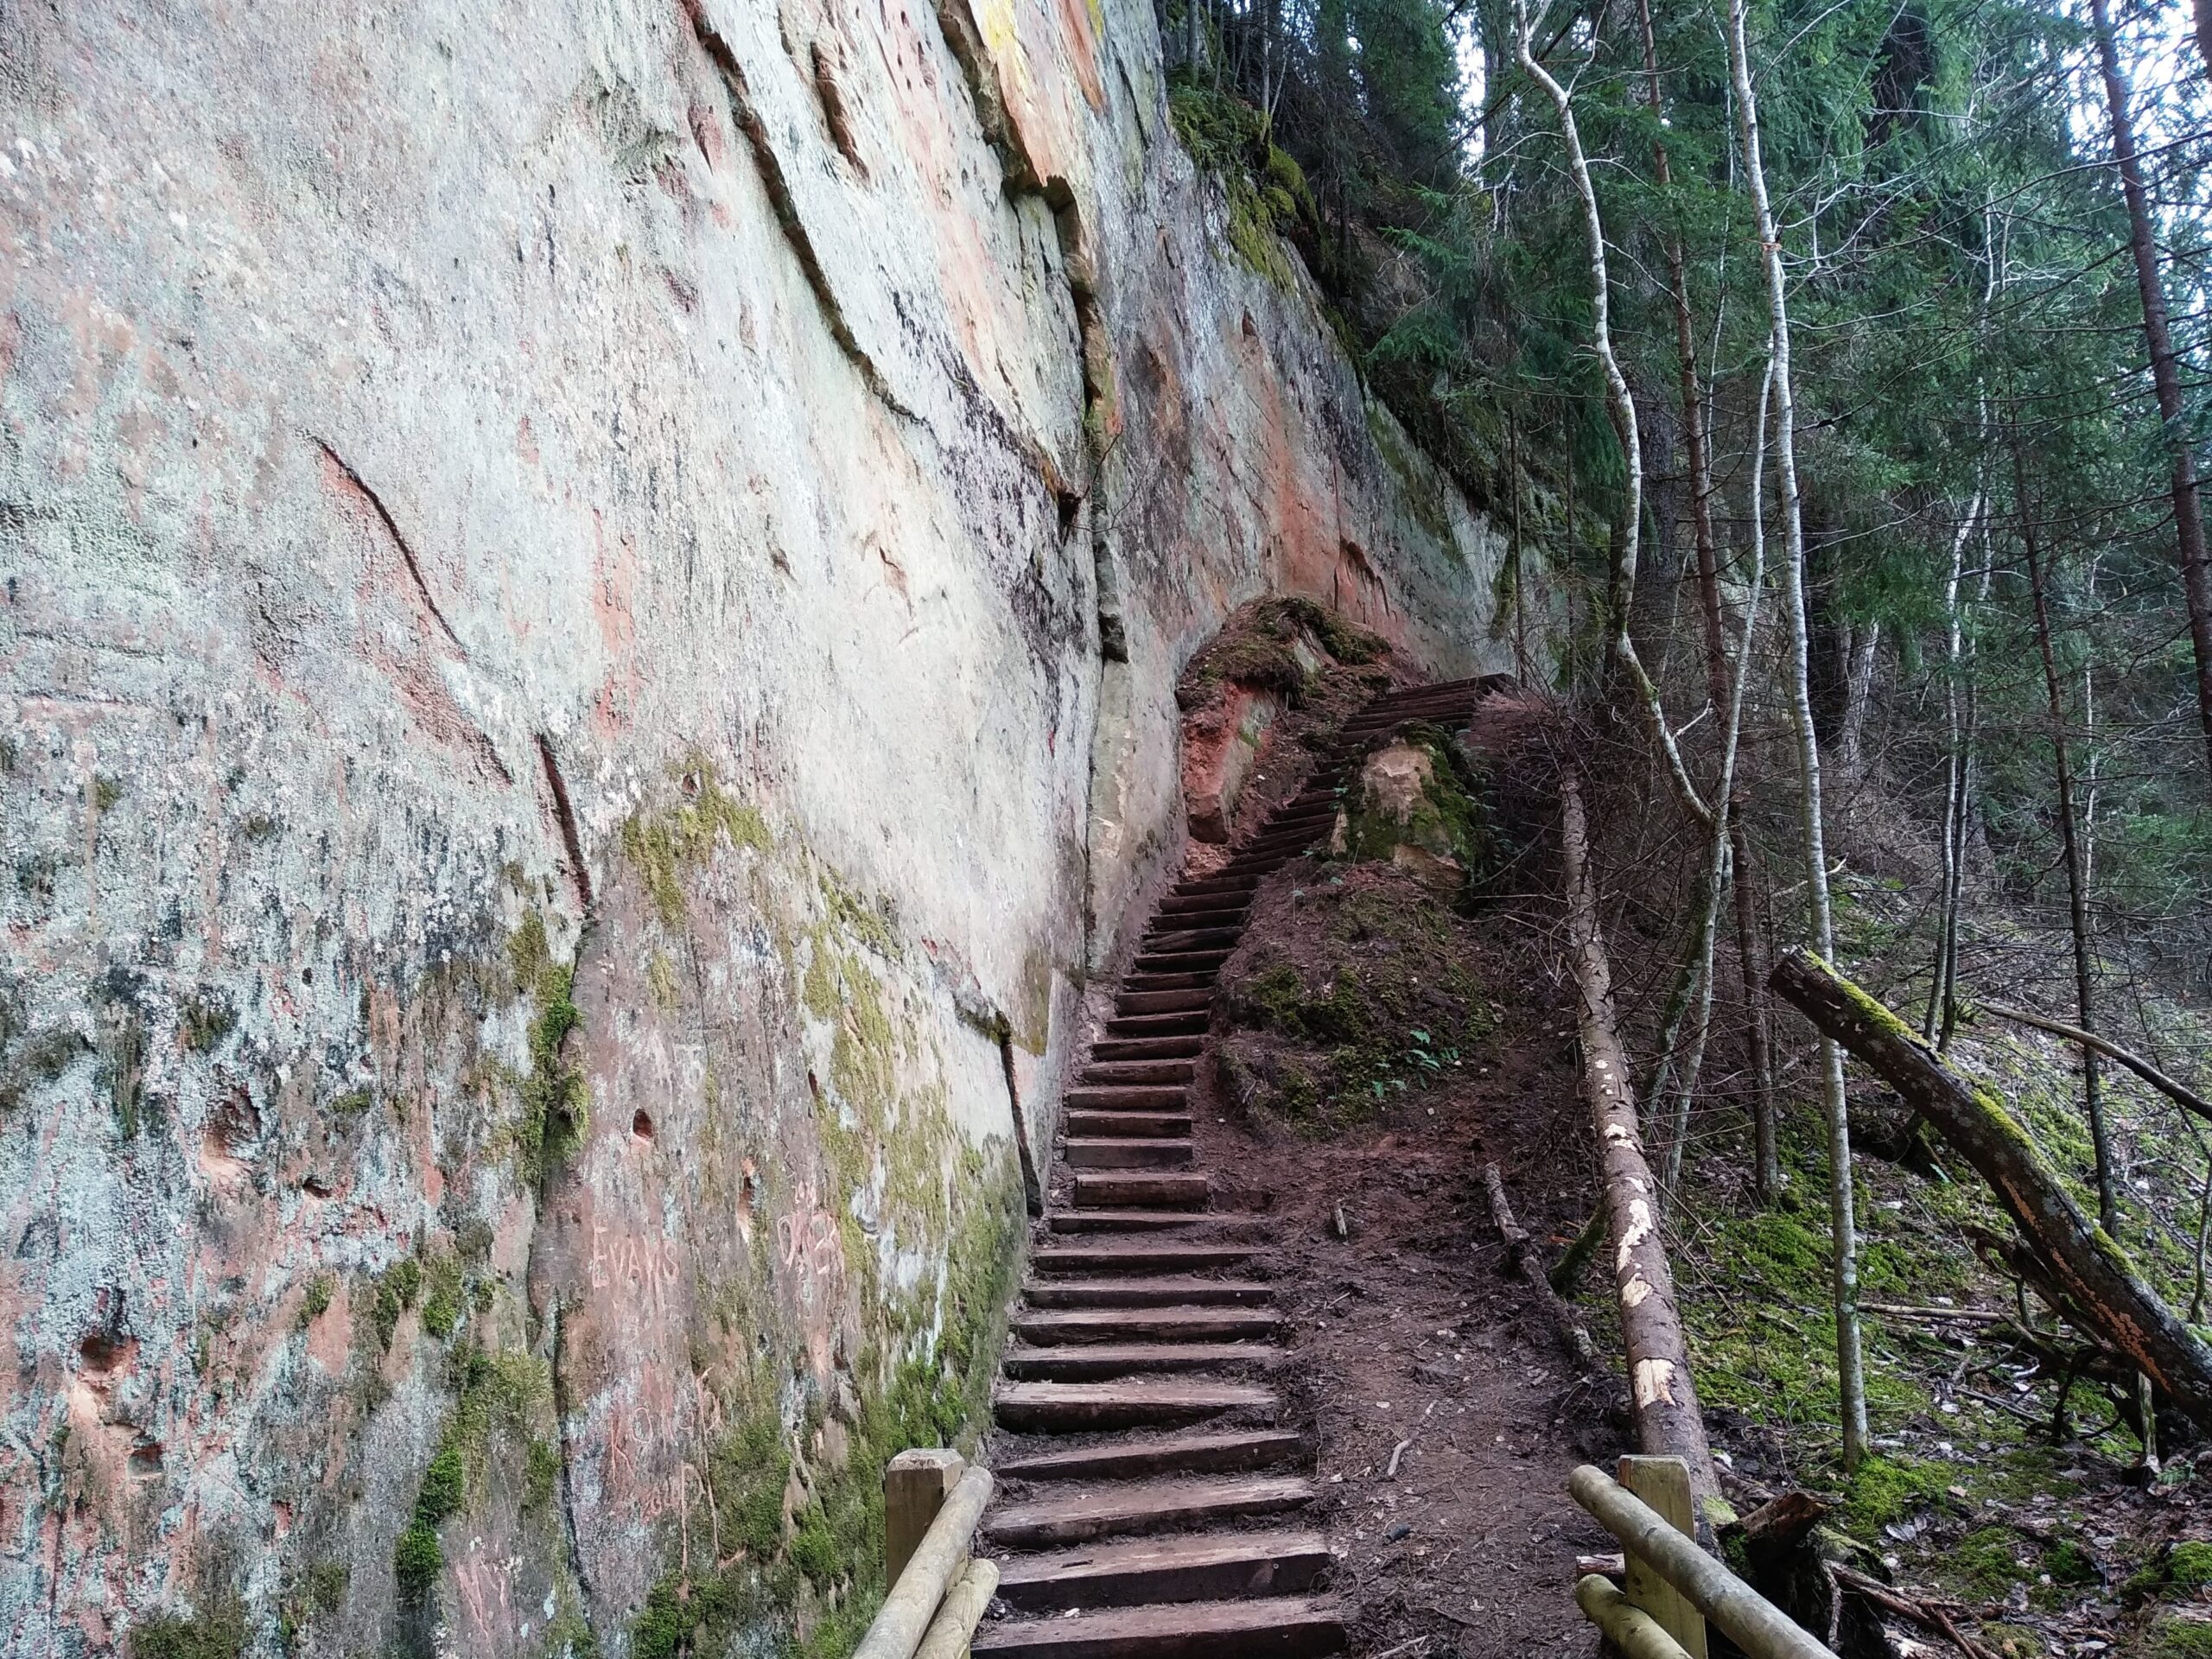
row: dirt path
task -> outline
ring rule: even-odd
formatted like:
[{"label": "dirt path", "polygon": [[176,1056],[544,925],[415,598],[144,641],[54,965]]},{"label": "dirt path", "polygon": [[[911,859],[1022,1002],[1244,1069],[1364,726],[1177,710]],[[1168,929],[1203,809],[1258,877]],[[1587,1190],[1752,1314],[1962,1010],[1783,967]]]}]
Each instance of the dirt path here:
[{"label": "dirt path", "polygon": [[[1249,952],[1322,948],[1305,912],[1325,867],[1295,855],[1320,832],[1332,777],[1281,764],[1227,857],[1199,855],[1156,922],[1070,1098],[1068,1125],[1001,1383],[990,1460],[1004,1481],[984,1534],[1002,1569],[1001,1601],[976,1653],[1114,1656],[1357,1653],[1414,1659],[1595,1650],[1571,1599],[1573,1555],[1605,1541],[1564,1495],[1572,1464],[1613,1450],[1618,1432],[1601,1387],[1572,1375],[1544,1315],[1500,1268],[1479,1172],[1486,1157],[1507,1168],[1524,1222],[1542,1237],[1587,1213],[1590,1175],[1554,996],[1528,994],[1525,964],[1468,923],[1451,944],[1495,995],[1488,1040],[1421,1090],[1392,1092],[1382,1110],[1321,1137],[1272,1128],[1229,1100],[1212,1055],[1224,1027],[1212,988]],[[1394,693],[1350,721],[1355,740],[1439,704],[1434,690]],[[1363,865],[1334,885],[1389,890],[1402,873]]]}]

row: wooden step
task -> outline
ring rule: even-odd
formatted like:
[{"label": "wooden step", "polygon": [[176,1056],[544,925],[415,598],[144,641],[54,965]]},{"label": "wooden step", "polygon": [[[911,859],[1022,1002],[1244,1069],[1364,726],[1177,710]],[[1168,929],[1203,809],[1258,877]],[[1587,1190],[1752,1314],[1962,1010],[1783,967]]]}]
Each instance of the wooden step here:
[{"label": "wooden step", "polygon": [[1202,1210],[1211,1199],[1209,1177],[1200,1173],[1123,1173],[1080,1171],[1075,1174],[1075,1200],[1078,1208],[1159,1208]]},{"label": "wooden step", "polygon": [[1117,1015],[1126,1016],[1154,1014],[1199,1012],[1211,1009],[1211,992],[1205,989],[1192,990],[1157,992],[1124,992],[1116,995],[1114,1007]]},{"label": "wooden step", "polygon": [[1201,1230],[1208,1234],[1224,1233],[1243,1236],[1264,1229],[1268,1217],[1256,1213],[1137,1206],[1103,1206],[1054,1211],[1045,1218],[1048,1230],[1057,1233],[1109,1233]]},{"label": "wooden step", "polygon": [[1222,908],[1166,910],[1164,906],[1155,917],[1153,925],[1156,928],[1169,925],[1188,928],[1224,927],[1232,928],[1241,926],[1249,911],[1248,906]]},{"label": "wooden step", "polygon": [[1191,1140],[1126,1136],[1067,1138],[1063,1144],[1063,1155],[1069,1166],[1078,1169],[1164,1169],[1188,1167],[1194,1160],[1194,1148]]},{"label": "wooden step", "polygon": [[1066,1090],[1062,1099],[1067,1110],[1179,1110],[1185,1105],[1188,1092],[1185,1084],[1145,1084],[1079,1086]]},{"label": "wooden step", "polygon": [[1312,1502],[1316,1493],[1309,1480],[1299,1476],[1243,1475],[1144,1483],[1113,1483],[1052,1492],[1044,1497],[1005,1505],[985,1516],[982,1531],[994,1541],[1010,1548],[1042,1548],[1116,1535],[1180,1530],[1222,1519],[1286,1513]]},{"label": "wooden step", "polygon": [[1272,1598],[1137,1607],[986,1624],[976,1630],[970,1651],[981,1659],[997,1655],[1007,1659],[1318,1659],[1345,1650],[1344,1612],[1336,1604],[1315,1598]]},{"label": "wooden step", "polygon": [[999,1478],[1027,1481],[1132,1479],[1172,1474],[1213,1473],[1255,1470],[1300,1459],[1306,1450],[1301,1435],[1289,1429],[1255,1429],[1133,1436],[1110,1442],[1087,1444],[997,1462],[993,1467]]},{"label": "wooden step", "polygon": [[1220,963],[1226,958],[1224,955],[1201,958],[1181,957],[1152,959],[1140,958],[1122,981],[1120,988],[1123,992],[1210,989],[1217,980]]},{"label": "wooden step", "polygon": [[1022,1293],[1033,1307],[1161,1307],[1215,1306],[1252,1306],[1273,1301],[1274,1287],[1262,1281],[1216,1279],[1189,1275],[1152,1274],[1141,1276],[1030,1281]]},{"label": "wooden step", "polygon": [[[1200,951],[1146,952],[1133,962],[1131,979],[1141,975],[1180,972],[1205,974],[1209,983],[1233,952],[1233,946]],[[1141,988],[1128,980],[1124,980],[1122,989]]]},{"label": "wooden step", "polygon": [[1255,1343],[1168,1342],[1165,1343],[1097,1343],[1067,1345],[1013,1346],[1003,1351],[1001,1373],[1010,1379],[1090,1382],[1170,1372],[1241,1372],[1268,1370],[1281,1363],[1286,1351],[1273,1344]]},{"label": "wooden step", "polygon": [[1257,1246],[1189,1241],[1166,1243],[1045,1244],[1033,1252],[1029,1262],[1034,1272],[1085,1273],[1127,1271],[1152,1274],[1243,1267],[1262,1253]]},{"label": "wooden step", "polygon": [[1183,1036],[1202,1036],[1211,1022],[1211,1000],[1205,1007],[1164,1014],[1148,1014],[1111,1016],[1104,1024],[1108,1039],[1122,1039]]},{"label": "wooden step", "polygon": [[1041,1344],[1177,1340],[1215,1342],[1266,1339],[1280,1332],[1282,1316],[1273,1309],[1196,1306],[1160,1307],[1096,1307],[1022,1310],[1011,1316],[1011,1328],[1026,1340]]},{"label": "wooden step", "polygon": [[1141,1061],[1195,1059],[1203,1051],[1204,1037],[1194,1035],[1116,1039],[1103,1039],[1093,1045],[1090,1056],[1093,1065],[1101,1066]]},{"label": "wooden step", "polygon": [[1217,873],[1213,875],[1192,879],[1179,883],[1168,897],[1178,899],[1202,896],[1213,897],[1224,895],[1249,899],[1251,891],[1257,884],[1255,879]]},{"label": "wooden step", "polygon": [[1270,1389],[1253,1383],[1206,1379],[1135,1378],[1113,1382],[1001,1383],[995,1395],[994,1418],[1001,1427],[1025,1433],[1077,1433],[1196,1422],[1232,1412],[1255,1413],[1269,1419],[1279,1408],[1279,1399]]},{"label": "wooden step", "polygon": [[1158,930],[1147,933],[1139,948],[1141,956],[1161,956],[1233,949],[1243,935],[1241,927]]},{"label": "wooden step", "polygon": [[1014,1558],[1002,1564],[996,1595],[1019,1611],[1051,1611],[1295,1594],[1315,1586],[1333,1560],[1325,1537],[1309,1531],[1218,1534],[1132,1542]]},{"label": "wooden step", "polygon": [[1071,1137],[1085,1138],[1117,1137],[1188,1139],[1192,1133],[1193,1121],[1188,1113],[1164,1113],[1124,1110],[1107,1111],[1071,1111],[1066,1117],[1066,1132]]},{"label": "wooden step", "polygon": [[1090,1087],[1140,1084],[1160,1085],[1188,1084],[1194,1077],[1197,1045],[1192,1046],[1191,1057],[1135,1058],[1119,1061],[1101,1061],[1096,1058],[1078,1073],[1077,1084]]}]

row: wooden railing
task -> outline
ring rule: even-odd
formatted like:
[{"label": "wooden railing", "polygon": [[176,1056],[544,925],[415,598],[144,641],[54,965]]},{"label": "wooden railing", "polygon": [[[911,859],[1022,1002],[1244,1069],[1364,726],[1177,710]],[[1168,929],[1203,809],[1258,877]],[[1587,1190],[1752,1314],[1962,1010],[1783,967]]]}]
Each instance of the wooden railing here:
[{"label": "wooden railing", "polygon": [[1829,1649],[1701,1548],[1692,1535],[1688,1470],[1681,1459],[1624,1458],[1620,1482],[1592,1465],[1580,1466],[1570,1476],[1569,1491],[1579,1503],[1616,1536],[1623,1546],[1625,1585],[1618,1588],[1602,1574],[1586,1574],[1576,1585],[1577,1605],[1630,1659],[1706,1659],[1707,1618],[1752,1659],[1834,1659]]},{"label": "wooden railing", "polygon": [[892,1459],[884,1474],[887,1599],[855,1652],[853,1659],[966,1659],[971,1637],[995,1590],[999,1575],[994,1563],[970,1556],[972,1539],[992,1491],[993,1476],[950,1450],[924,1449],[901,1452]]}]

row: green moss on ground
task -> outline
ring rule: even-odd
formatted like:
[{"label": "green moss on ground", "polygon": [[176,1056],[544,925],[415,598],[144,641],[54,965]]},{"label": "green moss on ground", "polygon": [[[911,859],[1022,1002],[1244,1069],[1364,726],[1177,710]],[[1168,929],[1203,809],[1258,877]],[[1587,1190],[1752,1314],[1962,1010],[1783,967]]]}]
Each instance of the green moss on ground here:
[{"label": "green moss on ground", "polygon": [[1226,988],[1229,1017],[1245,1029],[1286,1039],[1307,1052],[1230,1041],[1221,1052],[1247,1109],[1299,1133],[1324,1135],[1366,1119],[1394,1098],[1420,1091],[1489,1049],[1496,1020],[1484,988],[1454,940],[1450,917],[1405,878],[1384,887],[1317,889],[1306,901],[1333,908],[1326,925],[1334,970],[1316,984],[1282,952],[1262,952],[1247,976]]},{"label": "green moss on ground", "polygon": [[1388,650],[1381,639],[1313,601],[1294,597],[1264,600],[1234,617],[1191,664],[1177,686],[1178,705],[1186,711],[1204,706],[1227,683],[1274,692],[1290,707],[1302,706],[1315,692],[1319,671],[1296,649],[1301,638],[1339,665],[1361,666],[1378,662]]}]

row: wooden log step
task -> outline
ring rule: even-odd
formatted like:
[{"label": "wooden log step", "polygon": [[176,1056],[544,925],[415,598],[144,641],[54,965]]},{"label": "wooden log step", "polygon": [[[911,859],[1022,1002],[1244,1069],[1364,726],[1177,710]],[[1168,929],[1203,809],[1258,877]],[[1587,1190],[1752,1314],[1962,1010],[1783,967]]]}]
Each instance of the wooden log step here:
[{"label": "wooden log step", "polygon": [[1115,1000],[1116,1014],[1123,1016],[1152,1014],[1197,1012],[1211,1007],[1211,993],[1206,989],[1159,992],[1125,992],[1118,994]]},{"label": "wooden log step", "polygon": [[1194,1060],[1199,1045],[1192,1043],[1188,1057],[1130,1057],[1125,1059],[1108,1060],[1096,1055],[1078,1075],[1078,1084],[1099,1087],[1131,1084],[1178,1084],[1189,1083],[1195,1072]]},{"label": "wooden log step", "polygon": [[1120,1136],[1116,1137],[1071,1137],[1064,1141],[1064,1156],[1069,1166],[1078,1169],[1160,1169],[1188,1167],[1195,1159],[1191,1140]]},{"label": "wooden log step", "polygon": [[1164,902],[1161,909],[1155,913],[1152,925],[1156,928],[1172,925],[1183,928],[1240,927],[1249,912],[1249,906],[1229,907],[1211,906],[1202,908],[1180,908],[1170,910]]},{"label": "wooden log step", "polygon": [[1142,1606],[985,1624],[976,1630],[970,1651],[980,1659],[1317,1659],[1346,1650],[1344,1614],[1336,1604],[1312,1598],[1271,1598]]},{"label": "wooden log step", "polygon": [[1050,1611],[1294,1594],[1315,1586],[1333,1560],[1325,1537],[1309,1531],[1242,1533],[1147,1541],[1013,1558],[1002,1565],[996,1595],[1018,1611]]},{"label": "wooden log step", "polygon": [[1130,1173],[1078,1171],[1074,1176],[1076,1205],[1080,1209],[1152,1208],[1202,1211],[1210,1200],[1210,1179],[1202,1173]]},{"label": "wooden log step", "polygon": [[1165,1307],[1210,1306],[1255,1306],[1274,1300],[1274,1287],[1262,1281],[1222,1280],[1185,1275],[1161,1275],[1140,1277],[1033,1280],[1024,1285],[1023,1295],[1033,1308],[1103,1307]]},{"label": "wooden log step", "polygon": [[1112,1039],[1146,1039],[1173,1036],[1196,1036],[1203,1033],[1210,1022],[1210,1009],[1182,1011],[1168,1014],[1116,1015],[1105,1021],[1105,1031]]},{"label": "wooden log step", "polygon": [[1247,1475],[1142,1483],[1116,1483],[1062,1491],[1006,1506],[985,1516],[983,1530],[992,1541],[1010,1548],[1041,1548],[1116,1535],[1179,1530],[1226,1518],[1286,1513],[1313,1501],[1313,1486],[1301,1476]]},{"label": "wooden log step", "polygon": [[1203,969],[1195,970],[1166,964],[1179,964],[1191,961],[1186,957],[1173,957],[1154,961],[1140,960],[1122,982],[1121,989],[1125,992],[1206,989],[1217,982],[1221,958],[1209,959]]},{"label": "wooden log step", "polygon": [[1179,927],[1171,930],[1148,931],[1140,948],[1142,955],[1164,955],[1233,948],[1242,937],[1242,927],[1190,929]]},{"label": "wooden log step", "polygon": [[1047,1230],[1058,1234],[1149,1232],[1197,1230],[1243,1237],[1267,1224],[1267,1217],[1255,1213],[1141,1206],[1118,1207],[1101,1205],[1051,1211],[1046,1217]]},{"label": "wooden log step", "polygon": [[1177,1306],[1160,1308],[1113,1307],[1018,1311],[1011,1319],[1011,1327],[1027,1340],[1041,1344],[1173,1340],[1223,1342],[1265,1339],[1280,1332],[1282,1316],[1270,1308]]},{"label": "wooden log step", "polygon": [[1178,884],[1171,892],[1170,897],[1179,899],[1200,895],[1249,901],[1252,888],[1257,884],[1253,878],[1235,876],[1218,872],[1210,876],[1191,879]]},{"label": "wooden log step", "polygon": [[1147,1084],[1078,1086],[1066,1090],[1062,1102],[1069,1110],[1128,1109],[1180,1110],[1187,1100],[1187,1087],[1181,1084]]},{"label": "wooden log step", "polygon": [[1037,1272],[1069,1273],[1119,1272],[1161,1273],[1187,1272],[1243,1266],[1262,1252],[1257,1246],[1180,1240],[1164,1243],[1046,1243],[1031,1254],[1031,1268]]},{"label": "wooden log step", "polygon": [[1282,1348],[1265,1343],[1172,1343],[1144,1344],[1089,1344],[1076,1345],[1014,1346],[1004,1350],[1001,1366],[1005,1376],[1020,1379],[1071,1382],[1102,1381],[1157,1373],[1198,1371],[1216,1372],[1265,1370],[1278,1364],[1285,1356]]},{"label": "wooden log step", "polygon": [[1203,1052],[1204,1040],[1202,1036],[1120,1039],[1103,1039],[1093,1045],[1090,1058],[1096,1067],[1128,1062],[1195,1058]]},{"label": "wooden log step", "polygon": [[995,1397],[995,1419],[1003,1428],[1027,1433],[1071,1433],[1165,1426],[1200,1421],[1231,1412],[1249,1412],[1272,1417],[1281,1402],[1272,1390],[1256,1384],[1217,1379],[1140,1378],[1103,1382],[1007,1382],[1000,1385]]},{"label": "wooden log step", "polygon": [[1133,963],[1131,972],[1121,988],[1125,990],[1146,988],[1136,982],[1141,976],[1167,974],[1191,974],[1202,976],[1209,985],[1217,978],[1220,969],[1233,953],[1233,948],[1224,947],[1202,951],[1141,955]]},{"label": "wooden log step", "polygon": [[998,1461],[993,1467],[1000,1478],[1033,1481],[1071,1479],[1132,1479],[1170,1474],[1214,1473],[1255,1470],[1300,1459],[1306,1450],[1302,1437],[1295,1431],[1269,1428],[1137,1436]]},{"label": "wooden log step", "polygon": [[1069,1135],[1075,1138],[1124,1137],[1181,1139],[1187,1141],[1192,1131],[1192,1118],[1189,1114],[1133,1111],[1074,1111],[1068,1114],[1065,1128]]}]

